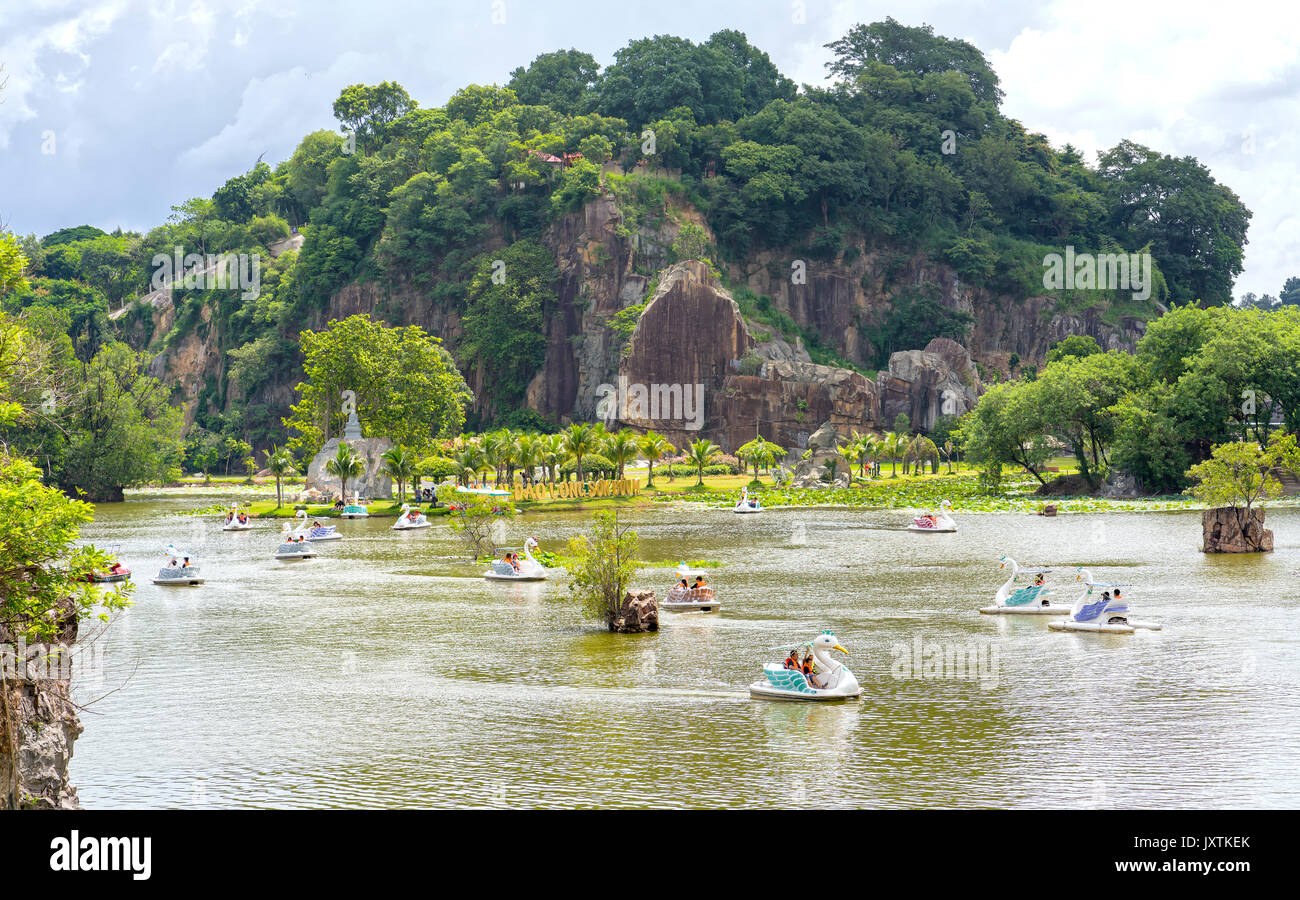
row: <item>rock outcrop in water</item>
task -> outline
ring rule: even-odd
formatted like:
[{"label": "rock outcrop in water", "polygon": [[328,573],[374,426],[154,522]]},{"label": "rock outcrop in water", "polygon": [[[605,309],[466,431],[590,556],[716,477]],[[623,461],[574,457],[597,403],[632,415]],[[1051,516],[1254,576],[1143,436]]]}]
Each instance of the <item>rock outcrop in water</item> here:
[{"label": "rock outcrop in water", "polygon": [[637,633],[657,631],[659,626],[658,608],[655,590],[645,591],[629,591],[624,598],[618,614],[609,620],[609,630],[616,633]]},{"label": "rock outcrop in water", "polygon": [[1247,510],[1239,507],[1219,507],[1205,510],[1202,514],[1203,542],[1202,552],[1219,553],[1271,552],[1274,548],[1273,531],[1264,528],[1264,511],[1260,509]]}]

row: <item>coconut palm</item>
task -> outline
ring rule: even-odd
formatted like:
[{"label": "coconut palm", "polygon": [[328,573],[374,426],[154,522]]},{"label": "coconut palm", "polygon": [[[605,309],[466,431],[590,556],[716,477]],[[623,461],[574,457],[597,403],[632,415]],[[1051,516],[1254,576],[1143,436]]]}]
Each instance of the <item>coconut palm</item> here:
[{"label": "coconut palm", "polygon": [[628,430],[624,429],[612,435],[605,441],[604,448],[605,454],[615,466],[615,479],[623,479],[626,463],[636,459],[639,452],[639,443],[636,435]]},{"label": "coconut palm", "polygon": [[579,482],[584,480],[582,465],[583,457],[592,454],[599,445],[601,435],[604,431],[603,427],[584,424],[575,423],[565,432],[563,446],[565,451],[576,460],[577,478]]},{"label": "coconut palm", "polygon": [[399,493],[399,503],[404,501],[405,485],[416,477],[417,469],[416,460],[414,456],[398,445],[382,453],[383,470],[392,480],[397,482]]},{"label": "coconut palm", "polygon": [[340,443],[336,456],[326,462],[326,472],[340,478],[341,486],[341,497],[346,504],[347,498],[346,490],[347,482],[362,475],[366,468],[364,460],[346,443]]},{"label": "coconut palm", "polygon": [[881,442],[880,449],[882,454],[891,460],[891,478],[897,477],[897,459],[906,445],[907,439],[904,435],[894,432],[887,432]]},{"label": "coconut palm", "polygon": [[705,467],[710,464],[715,456],[721,452],[721,448],[706,439],[701,439],[691,443],[688,447],[686,455],[688,462],[697,468],[697,486],[703,486],[703,472]]},{"label": "coconut palm", "polygon": [[653,466],[656,461],[675,452],[675,448],[659,434],[653,431],[649,431],[640,439],[639,446],[640,455],[648,462],[648,470],[647,487],[653,487]]},{"label": "coconut palm", "polygon": [[477,474],[482,465],[483,453],[479,446],[469,444],[455,451],[452,459],[457,468],[457,478],[463,486],[468,486],[470,479]]},{"label": "coconut palm", "polygon": [[298,474],[293,456],[287,449],[272,447],[269,451],[264,451],[265,463],[266,467],[276,479],[277,503],[277,509],[282,507],[282,478]]},{"label": "coconut palm", "polygon": [[520,468],[521,480],[524,486],[530,486],[534,481],[535,470],[540,461],[541,449],[541,443],[540,436],[529,433],[522,433],[517,437],[516,444],[515,461]]},{"label": "coconut palm", "polygon": [[484,468],[490,468],[494,473],[494,485],[500,486],[503,479],[502,471],[505,465],[508,453],[509,436],[507,431],[502,430],[485,433],[482,438],[481,448],[483,453]]},{"label": "coconut palm", "polygon": [[541,444],[540,461],[544,468],[548,483],[554,485],[558,475],[558,471],[566,456],[565,446],[565,435],[557,433],[545,436]]}]

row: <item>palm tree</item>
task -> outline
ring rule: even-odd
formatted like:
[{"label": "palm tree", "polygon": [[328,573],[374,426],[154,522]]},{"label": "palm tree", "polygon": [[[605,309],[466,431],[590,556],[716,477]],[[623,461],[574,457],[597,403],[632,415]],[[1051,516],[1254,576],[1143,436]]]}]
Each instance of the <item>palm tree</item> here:
[{"label": "palm tree", "polygon": [[483,434],[481,447],[484,455],[484,463],[486,468],[491,468],[494,473],[494,484],[499,487],[502,481],[502,470],[506,461],[509,441],[507,432],[503,430]]},{"label": "palm tree", "polygon": [[865,451],[862,445],[858,442],[856,432],[852,439],[841,449],[841,455],[849,465],[850,481],[853,466],[858,464]]},{"label": "palm tree", "polygon": [[584,480],[582,465],[583,457],[594,452],[598,445],[599,435],[594,425],[574,423],[564,434],[563,446],[565,451],[576,459],[577,476],[579,483]]},{"label": "palm tree", "polygon": [[656,461],[675,452],[675,448],[660,435],[653,431],[648,431],[641,439],[639,443],[639,450],[641,455],[648,462],[648,470],[647,487],[653,487],[653,466]]},{"label": "palm tree", "polygon": [[722,449],[707,439],[700,439],[690,444],[687,450],[687,460],[697,468],[697,486],[703,486],[703,470]]},{"label": "palm tree", "polygon": [[360,476],[365,470],[365,461],[353,451],[350,445],[340,442],[336,456],[326,462],[326,472],[340,478],[341,484],[341,497],[346,504],[346,485],[349,480]]},{"label": "palm tree", "polygon": [[390,449],[382,454],[384,472],[393,480],[397,482],[399,489],[399,503],[404,501],[404,489],[406,484],[417,476],[417,468],[416,459],[402,447],[398,446]]},{"label": "palm tree", "polygon": [[887,432],[881,442],[880,451],[891,459],[891,478],[897,477],[897,459],[906,443],[906,437],[896,432]]},{"label": "palm tree", "polygon": [[470,477],[475,475],[482,465],[483,453],[481,449],[475,445],[470,444],[454,452],[453,460],[458,470],[457,478],[463,485],[468,486]]},{"label": "palm tree", "polygon": [[522,433],[517,437],[516,444],[515,461],[520,469],[522,483],[526,487],[533,483],[535,469],[538,464],[541,453],[540,440],[539,436],[531,433]]},{"label": "palm tree", "polygon": [[624,429],[609,437],[605,443],[605,453],[615,466],[615,479],[623,479],[626,462],[636,460],[639,450],[639,443],[636,435],[628,430]]},{"label": "palm tree", "polygon": [[277,501],[277,509],[282,507],[282,478],[298,474],[293,456],[287,449],[273,447],[269,450],[264,452],[265,463],[266,467],[276,479]]},{"label": "palm tree", "polygon": [[548,435],[544,438],[541,446],[540,461],[544,468],[548,483],[554,485],[558,475],[558,471],[563,461],[565,454],[564,446],[565,436],[557,433]]}]

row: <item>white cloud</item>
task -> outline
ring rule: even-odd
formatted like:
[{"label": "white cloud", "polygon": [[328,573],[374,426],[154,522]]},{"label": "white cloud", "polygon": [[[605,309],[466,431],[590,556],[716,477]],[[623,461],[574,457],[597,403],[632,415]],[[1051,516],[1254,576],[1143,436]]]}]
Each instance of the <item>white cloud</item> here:
[{"label": "white cloud", "polygon": [[[1283,185],[1295,186],[1294,163],[1299,147],[1293,127],[1300,109],[1300,45],[1293,39],[1300,25],[1300,7],[1259,0],[1238,0],[1229,7],[1200,0],[1155,0],[1138,4],[1127,0],[1097,0],[1086,5],[1060,0],[1040,9],[1040,23],[1020,31],[1005,48],[987,53],[1005,90],[1004,111],[1059,144],[1068,141],[1089,154],[1108,149],[1123,139],[1132,139],[1167,154],[1196,156],[1254,212],[1244,272],[1235,291],[1276,294],[1287,276],[1300,273],[1293,220],[1288,214],[1295,201],[1277,190]],[[1254,153],[1245,152],[1252,134]]]}]

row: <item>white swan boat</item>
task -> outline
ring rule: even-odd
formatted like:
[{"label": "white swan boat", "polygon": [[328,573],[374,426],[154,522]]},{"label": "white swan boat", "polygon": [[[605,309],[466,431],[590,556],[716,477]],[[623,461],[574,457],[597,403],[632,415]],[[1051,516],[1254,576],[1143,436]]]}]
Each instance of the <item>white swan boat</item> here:
[{"label": "white swan boat", "polygon": [[1051,604],[1050,598],[1054,592],[1043,582],[1021,587],[1015,585],[1016,578],[1021,575],[1046,576],[1053,569],[1037,567],[1022,568],[1011,558],[1004,556],[1000,558],[1001,569],[1011,568],[1011,575],[998,591],[993,605],[979,609],[981,614],[1056,615],[1068,615],[1070,611],[1067,607]]},{"label": "white swan boat", "polygon": [[410,530],[428,528],[430,524],[426,516],[417,509],[412,509],[409,504],[402,504],[397,521],[392,527],[392,530]]},{"label": "white swan boat", "polygon": [[343,535],[337,530],[337,526],[331,525],[327,526],[316,524],[308,525],[306,510],[298,510],[295,516],[293,529],[289,536],[295,539],[300,537],[309,542],[324,542],[343,539]]},{"label": "white swan boat", "polygon": [[1129,585],[1093,581],[1088,571],[1080,567],[1076,579],[1084,583],[1085,589],[1074,605],[1068,619],[1049,623],[1049,629],[1063,631],[1122,634],[1132,634],[1136,629],[1161,630],[1161,624],[1128,619],[1128,600],[1122,593]]},{"label": "white swan boat", "polygon": [[523,550],[524,559],[519,562],[517,570],[509,563],[502,559],[497,559],[493,561],[491,569],[484,573],[484,579],[492,581],[543,581],[547,579],[546,568],[532,556],[530,551],[539,547],[536,540],[530,537],[526,540]]},{"label": "white swan boat", "polygon": [[751,696],[766,699],[805,701],[821,701],[851,699],[859,696],[862,690],[856,678],[849,669],[830,656],[831,651],[839,651],[847,655],[848,651],[838,644],[833,632],[825,630],[809,644],[795,646],[795,650],[810,647],[816,662],[816,670],[810,679],[797,670],[784,668],[783,663],[769,663],[764,666],[764,678],[749,685]]},{"label": "white swan boat", "polygon": [[952,533],[957,531],[956,523],[949,514],[951,507],[950,501],[944,499],[939,508],[931,513],[914,518],[912,523],[907,526],[909,531],[935,533]]},{"label": "white swan boat", "polygon": [[357,502],[357,498],[355,494],[352,503],[344,506],[340,513],[341,518],[346,519],[359,519],[368,518],[369,514],[366,508]]},{"label": "white swan boat", "polygon": [[[684,587],[679,583],[670,589],[663,601],[658,604],[661,610],[713,612],[720,611],[722,605],[717,601],[713,588],[708,586],[698,587]],[[689,581],[691,576],[686,563],[682,562],[676,571],[677,577]]]},{"label": "white swan boat", "polygon": [[237,506],[232,506],[230,511],[227,515],[222,530],[227,532],[234,531],[244,531],[253,529],[254,525],[250,517],[246,514],[242,514]]},{"label": "white swan boat", "polygon": [[192,564],[193,556],[176,550],[175,545],[169,545],[164,552],[168,559],[168,563],[161,568],[157,576],[152,580],[154,584],[165,586],[197,586],[203,584],[205,580],[201,577],[199,566]]},{"label": "white swan boat", "polygon": [[294,561],[314,558],[320,554],[308,540],[297,538],[291,535],[286,535],[272,557],[282,561]]},{"label": "white swan boat", "polygon": [[748,488],[742,489],[742,496],[734,507],[733,512],[737,514],[749,514],[758,513],[762,511],[761,501],[756,498],[752,499],[748,497]]}]

